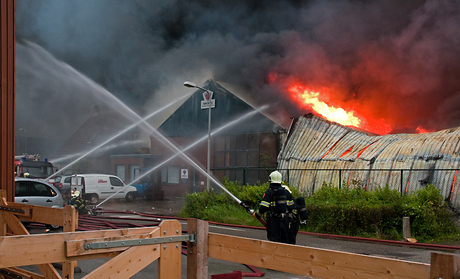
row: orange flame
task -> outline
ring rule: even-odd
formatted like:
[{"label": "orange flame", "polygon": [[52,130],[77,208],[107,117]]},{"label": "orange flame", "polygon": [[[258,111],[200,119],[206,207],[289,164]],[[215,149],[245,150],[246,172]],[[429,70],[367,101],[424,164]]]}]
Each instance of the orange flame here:
[{"label": "orange flame", "polygon": [[420,134],[425,133],[435,132],[433,131],[435,130],[427,130],[423,128],[419,127],[417,127],[416,130],[416,132]]},{"label": "orange flame", "polygon": [[341,124],[343,125],[359,127],[361,122],[359,118],[354,115],[352,111],[347,112],[343,109],[330,106],[324,102],[319,100],[320,93],[306,89],[299,85],[295,85],[288,89],[292,93],[294,93],[292,97],[298,98],[302,103],[311,107],[315,111],[320,114],[327,119]]},{"label": "orange flame", "polygon": [[368,119],[359,115],[355,115],[355,111],[347,111],[342,108],[338,108],[329,105],[325,102],[321,100],[323,93],[310,90],[298,84],[287,89],[291,93],[291,97],[301,104],[309,107],[323,117],[331,121],[347,126],[354,126],[367,131],[378,134],[388,134],[393,128],[382,119],[377,120],[373,119]]}]

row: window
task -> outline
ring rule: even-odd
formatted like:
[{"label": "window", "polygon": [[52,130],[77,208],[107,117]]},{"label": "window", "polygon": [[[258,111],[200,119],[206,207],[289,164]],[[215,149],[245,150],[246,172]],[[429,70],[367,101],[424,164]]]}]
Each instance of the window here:
[{"label": "window", "polygon": [[168,183],[178,184],[179,182],[179,167],[174,167],[174,166],[172,167],[168,167]]},{"label": "window", "polygon": [[31,189],[33,194],[30,196],[40,196],[51,197],[56,196],[56,194],[51,188],[44,184],[37,182],[33,182],[31,183],[32,187]]},{"label": "window", "polygon": [[17,181],[15,183],[15,196],[36,196],[53,197],[57,195],[57,193],[50,187],[45,184],[39,182]]},{"label": "window", "polygon": [[118,176],[120,178],[124,181],[126,180],[125,177],[125,165],[116,165],[116,176]]},{"label": "window", "polygon": [[15,196],[19,197],[24,196],[28,196],[27,182],[20,181],[16,181],[15,184]]},{"label": "window", "polygon": [[259,148],[259,134],[245,134],[241,135],[225,136],[215,137],[214,159],[214,167],[259,167],[259,159],[258,155],[260,151]]},{"label": "window", "polygon": [[110,182],[112,186],[123,186],[123,182],[119,179],[115,177],[110,177]]},{"label": "window", "polygon": [[218,170],[220,176],[225,176],[230,180],[237,180],[242,182],[255,184],[259,179],[257,171],[252,171],[240,169],[238,170],[231,170],[230,168],[235,167],[245,168],[254,167],[259,167],[260,163],[259,155],[260,153],[261,134],[240,134],[238,135],[227,135],[214,137],[214,152],[212,153],[213,159],[213,166],[217,168],[229,168],[226,170]]},{"label": "window", "polygon": [[179,182],[180,176],[179,167],[175,166],[169,166],[171,167],[163,168],[162,170],[161,181],[165,183],[172,184],[178,184]]},{"label": "window", "polygon": [[130,181],[133,181],[139,177],[139,172],[140,170],[139,165],[135,164],[137,165],[132,165],[128,166],[130,167]]}]

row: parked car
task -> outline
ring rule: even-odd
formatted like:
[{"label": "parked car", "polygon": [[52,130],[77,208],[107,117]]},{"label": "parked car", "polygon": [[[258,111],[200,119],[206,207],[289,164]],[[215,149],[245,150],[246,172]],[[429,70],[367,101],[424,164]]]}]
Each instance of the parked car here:
[{"label": "parked car", "polygon": [[65,199],[70,199],[71,197],[71,176],[55,176],[53,185],[58,189]]},{"label": "parked car", "polygon": [[[19,203],[49,207],[58,208],[62,208],[65,206],[63,197],[62,196],[58,189],[51,184],[46,182],[42,180],[32,179],[20,177],[15,177],[15,203]],[[55,229],[59,227],[58,225],[48,225],[46,226]]]},{"label": "parked car", "polygon": [[136,187],[127,185],[118,177],[114,175],[102,174],[78,174],[72,175],[71,182],[71,191],[79,191],[82,195],[83,199],[88,201],[93,204],[97,204],[100,199],[105,199],[109,198],[118,199],[126,199],[126,201],[130,202],[134,201],[138,193]]}]

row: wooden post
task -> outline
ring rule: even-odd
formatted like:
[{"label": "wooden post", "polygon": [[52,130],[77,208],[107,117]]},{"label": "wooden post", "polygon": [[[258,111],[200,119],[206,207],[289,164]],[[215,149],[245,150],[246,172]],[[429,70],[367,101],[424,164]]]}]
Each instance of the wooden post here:
[{"label": "wooden post", "polygon": [[15,36],[15,0],[0,0],[0,83],[0,128],[1,132],[0,141],[0,188],[7,191],[7,201],[14,202],[14,168],[15,146],[15,64],[16,52],[15,45],[16,41]]},{"label": "wooden post", "polygon": [[[7,226],[5,220],[4,222],[3,216],[0,216],[0,236],[6,236],[7,232]],[[6,190],[0,190],[0,196],[1,204],[7,204],[7,200],[6,202],[7,197],[6,194]],[[1,215],[3,215],[3,212],[0,212]]]},{"label": "wooden post", "polygon": [[[75,231],[78,226],[78,213],[73,206],[67,205],[64,209],[64,217],[63,232],[75,232]],[[68,279],[74,279],[74,272],[75,268],[77,265],[77,261],[67,261],[62,263],[62,277]]]},{"label": "wooden post", "polygon": [[403,237],[404,239],[409,238],[411,238],[411,233],[410,222],[410,218],[408,217],[403,217]]},{"label": "wooden post", "polygon": [[[182,250],[181,243],[177,242],[167,243],[160,244],[160,255],[158,267],[159,267],[158,278],[161,279],[181,279],[181,252]],[[167,220],[161,222],[159,226],[161,231],[160,232],[160,237],[171,236],[178,236],[182,234],[182,225],[176,220]]]},{"label": "wooden post", "polygon": [[192,279],[208,279],[208,237],[209,227],[208,222],[192,218],[187,219],[187,233],[190,234],[196,233],[196,243],[188,242],[187,247],[187,278]]},{"label": "wooden post", "polygon": [[6,190],[0,189],[0,198],[4,198],[7,199],[7,194]]},{"label": "wooden post", "polygon": [[440,279],[438,278],[447,279],[460,279],[460,258],[452,254],[448,254],[432,252],[431,255],[430,279]]}]

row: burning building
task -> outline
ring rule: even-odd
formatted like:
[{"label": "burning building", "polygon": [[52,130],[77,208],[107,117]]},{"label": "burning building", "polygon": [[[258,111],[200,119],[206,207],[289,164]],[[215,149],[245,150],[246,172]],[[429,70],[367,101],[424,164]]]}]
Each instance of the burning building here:
[{"label": "burning building", "polygon": [[326,183],[340,187],[346,184],[352,187],[360,187],[370,190],[388,185],[392,189],[396,189],[404,193],[415,191],[430,184],[436,185],[445,199],[455,208],[460,207],[459,190],[460,184],[457,174],[459,166],[460,128],[447,129],[436,132],[417,134],[398,134],[376,135],[326,120],[311,113],[294,119],[288,132],[286,140],[278,157],[279,168],[292,186],[298,187],[300,191],[311,193],[320,188]]}]

